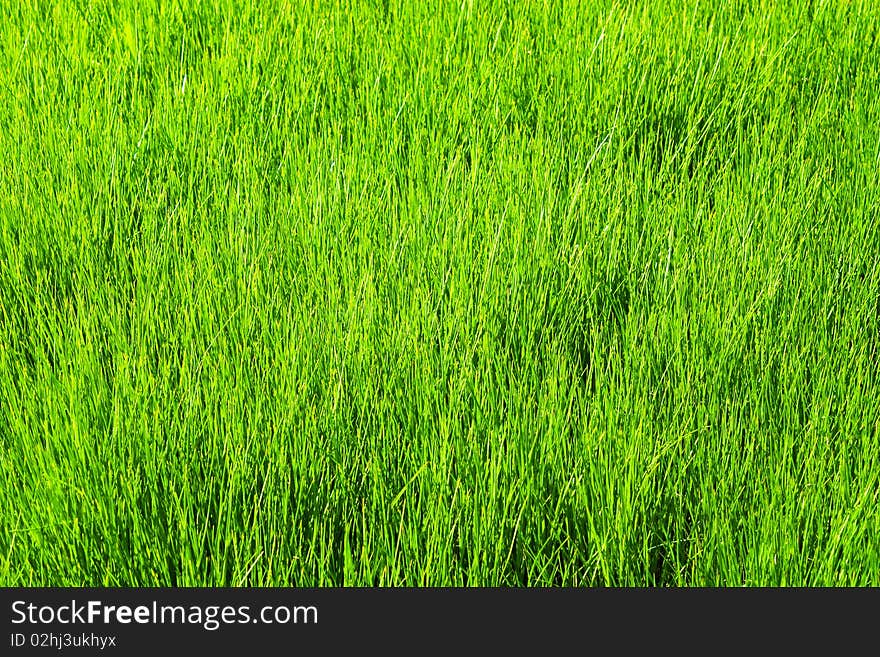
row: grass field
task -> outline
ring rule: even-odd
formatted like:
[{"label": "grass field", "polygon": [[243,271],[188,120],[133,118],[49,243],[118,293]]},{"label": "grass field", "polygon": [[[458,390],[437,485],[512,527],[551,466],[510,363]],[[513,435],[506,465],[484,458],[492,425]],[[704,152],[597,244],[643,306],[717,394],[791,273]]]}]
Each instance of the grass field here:
[{"label": "grass field", "polygon": [[24,1],[0,0],[0,509],[0,584],[18,585],[880,585],[880,5],[870,2],[435,2]]}]

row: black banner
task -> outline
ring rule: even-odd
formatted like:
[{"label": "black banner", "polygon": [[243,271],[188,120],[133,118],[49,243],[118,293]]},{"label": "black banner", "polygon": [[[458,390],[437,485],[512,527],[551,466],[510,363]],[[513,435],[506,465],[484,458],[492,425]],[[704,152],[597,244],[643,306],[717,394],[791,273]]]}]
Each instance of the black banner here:
[{"label": "black banner", "polygon": [[633,651],[704,651],[725,648],[744,650],[792,649],[877,651],[877,622],[880,609],[880,589],[243,589],[176,589],[2,588],[4,635],[0,654],[187,654],[209,650],[233,654],[333,654],[350,651],[386,654],[420,654],[425,652],[547,654],[629,653]]}]

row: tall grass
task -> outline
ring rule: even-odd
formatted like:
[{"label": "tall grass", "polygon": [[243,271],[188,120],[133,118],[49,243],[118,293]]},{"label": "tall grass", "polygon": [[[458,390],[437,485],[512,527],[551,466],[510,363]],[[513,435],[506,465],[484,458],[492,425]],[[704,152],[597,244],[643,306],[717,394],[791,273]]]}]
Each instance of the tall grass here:
[{"label": "tall grass", "polygon": [[0,582],[7,585],[880,585],[880,6],[870,2],[456,2],[0,1],[0,229]]}]

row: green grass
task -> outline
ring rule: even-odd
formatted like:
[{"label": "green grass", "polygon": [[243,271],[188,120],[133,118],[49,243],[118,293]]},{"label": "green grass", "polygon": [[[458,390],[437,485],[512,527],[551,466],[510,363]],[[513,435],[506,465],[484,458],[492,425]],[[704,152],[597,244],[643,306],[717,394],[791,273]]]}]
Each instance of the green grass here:
[{"label": "green grass", "polygon": [[14,585],[880,585],[880,6],[872,2],[408,2],[285,2],[0,1],[0,215],[0,584]]}]

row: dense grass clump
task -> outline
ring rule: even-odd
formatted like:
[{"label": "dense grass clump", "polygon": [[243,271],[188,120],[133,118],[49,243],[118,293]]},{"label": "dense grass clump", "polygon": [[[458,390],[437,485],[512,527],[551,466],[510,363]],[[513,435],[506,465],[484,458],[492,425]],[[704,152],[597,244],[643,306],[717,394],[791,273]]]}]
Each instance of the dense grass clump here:
[{"label": "dense grass clump", "polygon": [[6,585],[626,585],[880,584],[880,6],[872,2],[499,2],[330,2],[0,1],[0,492],[0,582]]}]

